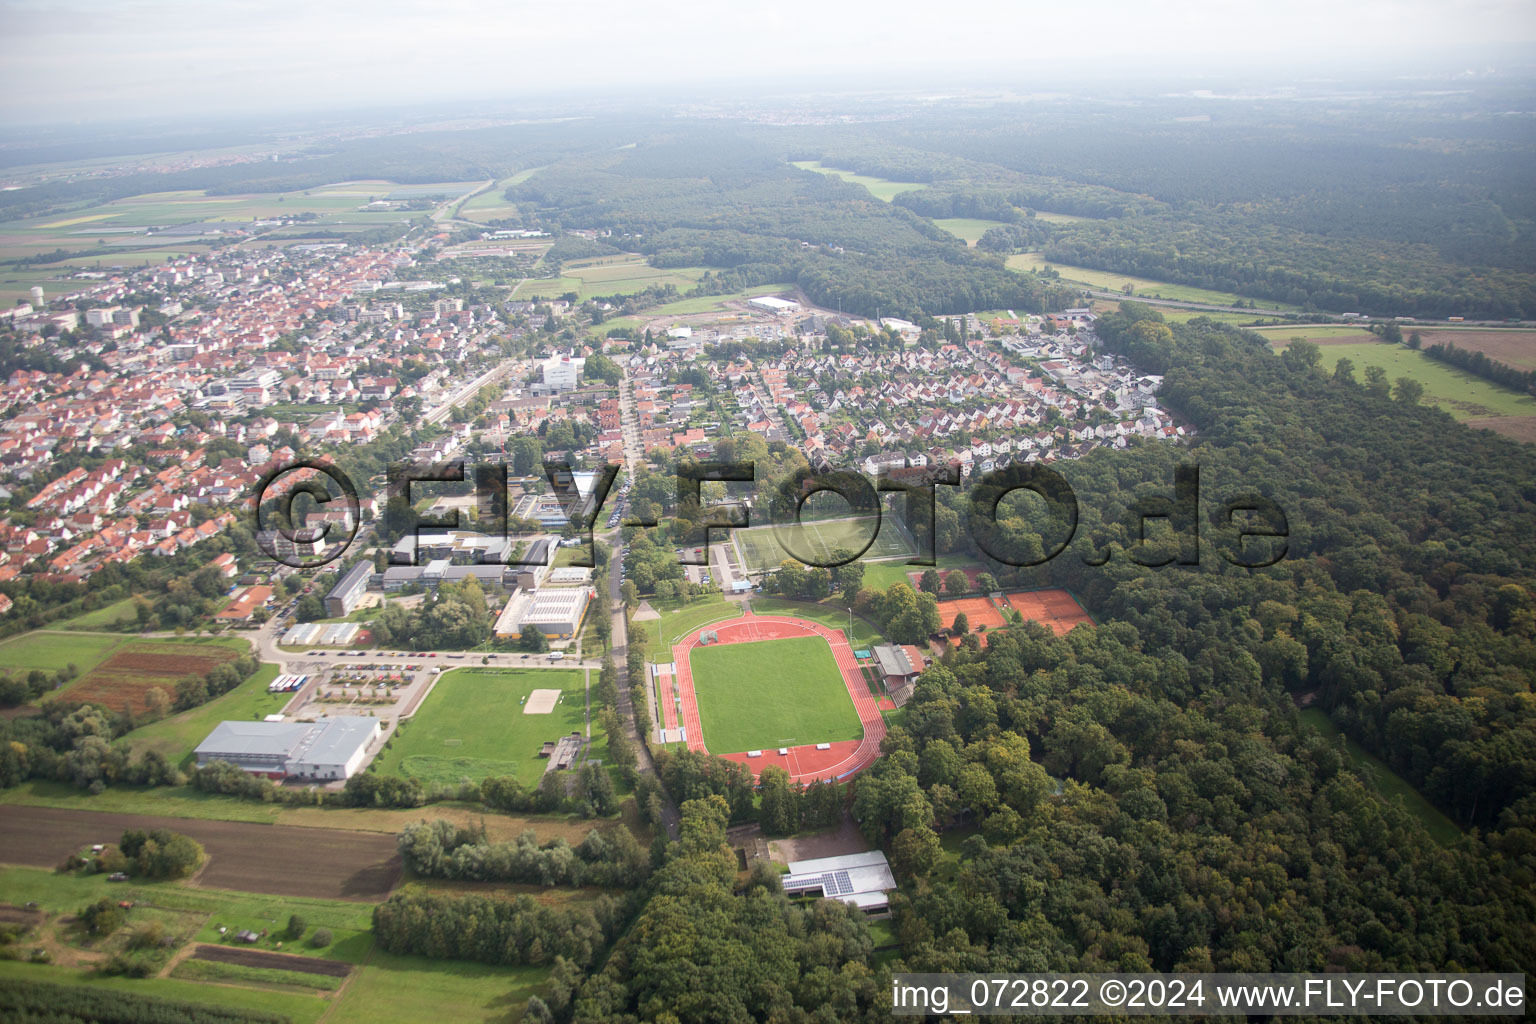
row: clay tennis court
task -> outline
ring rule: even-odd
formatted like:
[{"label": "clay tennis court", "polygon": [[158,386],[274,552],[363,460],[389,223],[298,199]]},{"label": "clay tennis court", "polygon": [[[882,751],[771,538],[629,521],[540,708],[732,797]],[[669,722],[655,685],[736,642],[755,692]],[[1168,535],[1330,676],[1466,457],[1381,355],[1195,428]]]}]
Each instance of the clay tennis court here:
[{"label": "clay tennis court", "polygon": [[990,629],[1006,625],[1007,620],[1000,609],[987,597],[967,597],[961,598],[940,600],[937,605],[942,625],[946,627],[952,625],[956,615],[963,612],[966,616],[971,630],[975,630],[982,625]]},{"label": "clay tennis court", "polygon": [[1036,621],[1048,626],[1058,635],[1063,635],[1080,623],[1092,624],[1093,620],[1068,591],[1061,589],[1016,592],[1006,595],[1009,606],[1019,611],[1026,621]]},{"label": "clay tennis court", "polygon": [[775,615],[756,615],[749,612],[740,618],[703,626],[691,632],[672,649],[677,673],[675,680],[681,699],[683,724],[690,750],[709,752],[703,734],[689,656],[704,633],[716,633],[719,645],[810,636],[819,636],[828,642],[865,734],[861,740],[792,746],[782,755],[775,749],[765,749],[755,758],[742,751],[719,755],[748,766],[756,777],[770,764],[784,768],[794,781],[807,782],[823,779],[844,779],[868,767],[879,755],[885,732],[885,723],[843,632],[807,620]]}]

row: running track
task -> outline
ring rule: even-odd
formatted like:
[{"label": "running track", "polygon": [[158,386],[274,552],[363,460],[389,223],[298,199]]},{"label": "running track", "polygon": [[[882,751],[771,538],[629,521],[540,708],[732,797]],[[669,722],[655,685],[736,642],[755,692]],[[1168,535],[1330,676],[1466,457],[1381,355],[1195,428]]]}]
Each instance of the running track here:
[{"label": "running track", "polygon": [[691,673],[690,655],[702,632],[715,631],[721,644],[738,643],[816,635],[828,642],[863,727],[862,740],[833,743],[828,750],[818,750],[814,744],[792,747],[782,756],[774,749],[765,749],[760,757],[750,759],[745,752],[731,752],[720,755],[748,766],[756,777],[768,765],[782,766],[796,782],[846,778],[868,767],[879,755],[886,729],[874,696],[870,694],[862,672],[843,633],[808,620],[778,615],[756,615],[749,612],[743,617],[700,627],[673,647],[673,660],[678,668],[675,682],[682,699],[682,721],[690,749],[707,753]]}]

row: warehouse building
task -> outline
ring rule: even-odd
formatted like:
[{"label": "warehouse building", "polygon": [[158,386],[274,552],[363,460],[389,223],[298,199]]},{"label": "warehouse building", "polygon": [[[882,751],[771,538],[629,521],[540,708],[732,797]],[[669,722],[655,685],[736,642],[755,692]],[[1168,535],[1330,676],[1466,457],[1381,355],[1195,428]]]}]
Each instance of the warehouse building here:
[{"label": "warehouse building", "polygon": [[587,587],[564,587],[529,591],[520,589],[513,594],[499,616],[495,625],[495,634],[502,638],[519,636],[527,625],[534,625],[550,640],[564,640],[572,638],[579,632],[584,615],[593,593]]},{"label": "warehouse building", "polygon": [[370,561],[361,561],[345,574],[329,592],[324,600],[327,617],[336,618],[346,616],[356,609],[363,596],[374,573],[374,567]]},{"label": "warehouse building", "polygon": [[786,315],[797,311],[801,308],[799,303],[772,296],[761,296],[748,299],[748,306],[754,310],[772,313],[778,315]]},{"label": "warehouse building", "polygon": [[365,764],[370,744],[382,734],[378,718],[359,716],[329,716],[314,722],[222,721],[194,751],[199,768],[217,761],[229,762],[249,773],[277,780],[286,779],[339,780],[349,778]]}]

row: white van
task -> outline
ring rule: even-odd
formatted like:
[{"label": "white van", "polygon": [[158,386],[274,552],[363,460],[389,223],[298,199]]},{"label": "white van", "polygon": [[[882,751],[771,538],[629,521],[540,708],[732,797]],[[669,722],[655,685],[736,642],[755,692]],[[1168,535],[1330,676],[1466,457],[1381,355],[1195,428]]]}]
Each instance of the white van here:
[{"label": "white van", "polygon": [[564,652],[560,651],[550,651],[547,658],[551,661],[563,660],[565,656]]}]

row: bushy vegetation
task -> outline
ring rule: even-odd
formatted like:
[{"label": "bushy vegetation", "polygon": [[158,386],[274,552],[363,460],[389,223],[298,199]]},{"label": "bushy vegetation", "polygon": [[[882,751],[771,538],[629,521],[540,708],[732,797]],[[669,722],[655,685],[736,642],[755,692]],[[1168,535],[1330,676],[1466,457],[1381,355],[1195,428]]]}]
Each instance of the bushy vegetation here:
[{"label": "bushy vegetation", "polygon": [[524,832],[515,842],[489,842],[483,830],[461,828],[441,819],[407,826],[398,836],[398,845],[406,867],[420,876],[462,880],[509,882],[548,885],[596,885],[629,889],[644,879],[649,866],[644,853],[627,828],[621,826],[604,832],[592,831],[574,848],[560,837],[540,847],[534,832]]}]

